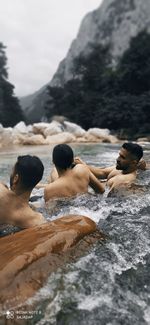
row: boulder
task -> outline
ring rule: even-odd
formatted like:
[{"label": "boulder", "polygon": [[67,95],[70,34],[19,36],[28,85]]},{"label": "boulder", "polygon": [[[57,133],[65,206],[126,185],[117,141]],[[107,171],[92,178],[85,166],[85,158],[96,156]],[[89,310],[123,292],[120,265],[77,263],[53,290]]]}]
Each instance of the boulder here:
[{"label": "boulder", "polygon": [[44,134],[44,130],[49,127],[50,123],[40,122],[42,123],[34,123],[33,126],[33,133],[36,134],[42,134],[43,135]]},{"label": "boulder", "polygon": [[0,125],[0,133],[2,133],[4,129],[1,123]]},{"label": "boulder", "polygon": [[150,142],[150,137],[141,137],[143,138],[139,138],[138,137],[137,142],[140,143]]},{"label": "boulder", "polygon": [[39,134],[35,135],[30,135],[32,136],[28,135],[24,136],[20,134],[19,133],[17,137],[14,141],[14,144],[25,145],[41,145],[46,144],[45,141],[44,137],[43,136]]},{"label": "boulder", "polygon": [[112,135],[109,135],[102,138],[102,140],[103,143],[108,143],[115,144],[119,142],[119,140],[116,136]]},{"label": "boulder", "polygon": [[64,130],[64,129],[63,125],[56,121],[52,121],[54,122],[51,122],[47,128],[43,131],[43,134],[45,137],[58,134],[63,132]]},{"label": "boulder", "polygon": [[77,137],[76,140],[77,143],[85,143],[89,141],[83,136],[81,137]]},{"label": "boulder", "polygon": [[24,133],[22,134],[26,133],[24,134],[28,133],[28,128],[22,120],[20,123],[19,121],[19,123],[15,125],[14,130],[15,131],[19,133]]},{"label": "boulder", "polygon": [[86,133],[86,135],[92,135],[96,137],[97,138],[99,138],[104,137],[109,135],[110,133],[109,129],[94,128],[90,128]]},{"label": "boulder", "polygon": [[66,132],[62,132],[62,133],[56,135],[48,136],[47,137],[45,140],[45,143],[48,144],[57,144],[68,143],[75,142],[76,140],[75,136],[70,133]]},{"label": "boulder", "polygon": [[78,125],[77,124],[66,121],[63,122],[65,123],[63,123],[65,127],[66,132],[70,132],[71,133],[77,137],[81,137],[85,135],[86,131],[81,127]]},{"label": "boulder", "polygon": [[13,129],[10,127],[6,128],[3,128],[2,132],[0,132],[0,143],[1,147],[6,147],[6,146],[8,147],[12,145],[13,143]]},{"label": "boulder", "polygon": [[95,135],[91,134],[87,132],[86,133],[84,137],[84,139],[87,141],[85,142],[89,142],[98,143],[96,142],[101,143],[102,141],[102,139],[101,139]]},{"label": "boulder", "polygon": [[[0,239],[1,250],[0,253],[0,289],[1,293],[0,298],[0,306],[2,311],[7,305],[7,309],[19,305],[24,302],[35,293],[38,289],[44,285],[50,273],[55,271],[59,267],[71,259],[82,255],[84,251],[88,248],[90,244],[97,240],[104,240],[105,236],[96,229],[96,223],[87,217],[79,215],[70,215],[59,218],[54,221],[48,222],[42,225],[25,230],[5,237]],[[94,233],[90,243],[90,236],[83,242],[84,237],[93,233]],[[81,244],[78,242],[82,239]]]},{"label": "boulder", "polygon": [[[89,142],[93,142],[106,143],[110,143],[114,144],[119,142],[118,138],[116,136],[112,135],[110,135],[110,131],[107,129],[103,129],[93,128],[94,129],[89,129],[85,134],[85,139]],[[104,133],[103,131],[104,130]]]}]

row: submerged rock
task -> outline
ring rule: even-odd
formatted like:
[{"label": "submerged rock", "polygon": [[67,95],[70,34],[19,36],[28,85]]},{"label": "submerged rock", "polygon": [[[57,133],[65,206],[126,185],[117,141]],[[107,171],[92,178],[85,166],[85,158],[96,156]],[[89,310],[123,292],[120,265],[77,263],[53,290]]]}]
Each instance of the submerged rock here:
[{"label": "submerged rock", "polygon": [[[0,267],[0,286],[1,294],[0,298],[1,310],[8,308],[12,308],[24,302],[36,292],[45,282],[49,274],[57,268],[63,265],[69,258],[73,258],[80,255],[90,243],[94,241],[94,239],[87,239],[81,249],[73,253],[71,249],[85,236],[90,234],[96,231],[96,223],[87,217],[76,215],[71,215],[62,217],[56,220],[30,229],[24,230],[9,236],[0,239],[1,249],[0,258],[1,262]],[[104,239],[104,235],[99,232],[95,239]]]}]

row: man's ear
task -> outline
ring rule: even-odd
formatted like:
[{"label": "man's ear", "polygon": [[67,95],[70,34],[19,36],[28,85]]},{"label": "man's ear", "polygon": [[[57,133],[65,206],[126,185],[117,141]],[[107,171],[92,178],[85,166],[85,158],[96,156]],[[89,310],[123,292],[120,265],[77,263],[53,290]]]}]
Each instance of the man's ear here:
[{"label": "man's ear", "polygon": [[144,159],[141,159],[138,163],[137,168],[141,170],[146,170],[146,163]]},{"label": "man's ear", "polygon": [[19,181],[19,175],[17,174],[16,173],[13,179],[13,184],[17,184]]},{"label": "man's ear", "polygon": [[138,161],[136,159],[132,161],[132,165],[136,167],[138,166]]}]

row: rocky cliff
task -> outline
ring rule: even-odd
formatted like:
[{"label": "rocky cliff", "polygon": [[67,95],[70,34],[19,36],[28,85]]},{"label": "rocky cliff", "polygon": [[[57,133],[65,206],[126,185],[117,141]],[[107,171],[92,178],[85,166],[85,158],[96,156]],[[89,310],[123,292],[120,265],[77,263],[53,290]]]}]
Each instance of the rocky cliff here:
[{"label": "rocky cliff", "polygon": [[[150,32],[150,0],[104,0],[101,6],[96,10],[86,15],[82,22],[76,39],[72,43],[65,59],[60,63],[57,71],[49,84],[52,86],[59,86],[64,84],[64,83],[72,78],[74,66],[74,59],[80,54],[87,55],[92,48],[92,44],[110,44],[112,60],[112,64],[115,65],[119,58],[128,47],[131,38],[137,35],[141,30],[146,29]],[[44,115],[45,93],[46,85],[38,92],[30,96],[27,105],[26,103],[26,97],[21,103],[23,108],[28,107],[27,111],[27,116],[33,120],[39,120]]]}]

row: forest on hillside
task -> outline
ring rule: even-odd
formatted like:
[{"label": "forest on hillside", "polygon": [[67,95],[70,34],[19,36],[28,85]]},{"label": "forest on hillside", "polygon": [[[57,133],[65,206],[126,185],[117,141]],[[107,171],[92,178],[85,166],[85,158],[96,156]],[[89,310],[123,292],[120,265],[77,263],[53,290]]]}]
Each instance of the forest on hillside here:
[{"label": "forest on hillside", "polygon": [[97,46],[91,45],[91,53],[87,56],[80,55],[74,63],[73,79],[65,83],[63,87],[48,87],[49,99],[45,108],[48,120],[54,115],[63,115],[72,121],[80,125],[86,129],[92,127],[109,128],[112,132],[117,133],[120,138],[135,138],[142,137],[146,135],[150,135],[150,35],[144,30],[135,37],[131,39],[130,45],[118,62],[117,66],[113,67],[111,63],[110,48],[105,46]]},{"label": "forest on hillside", "polygon": [[19,121],[23,121],[24,117],[20,106],[18,98],[14,95],[14,86],[8,81],[7,62],[6,51],[6,47],[0,41],[0,123],[5,127],[13,126],[17,124]]}]

